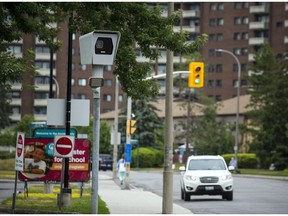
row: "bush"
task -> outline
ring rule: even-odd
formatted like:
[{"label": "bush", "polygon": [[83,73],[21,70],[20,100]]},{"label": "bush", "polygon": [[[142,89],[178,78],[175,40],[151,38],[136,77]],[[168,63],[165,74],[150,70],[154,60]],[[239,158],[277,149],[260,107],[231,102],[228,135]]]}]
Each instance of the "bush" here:
[{"label": "bush", "polygon": [[[140,148],[139,151],[139,167],[142,168],[156,167],[160,167],[163,165],[164,159],[164,154],[162,151],[151,148]],[[134,149],[133,151],[132,149],[132,160],[131,167],[137,167],[138,151],[138,149]]]},{"label": "bush", "polygon": [[11,152],[3,151],[2,153],[1,151],[0,158],[1,159],[6,159],[15,158],[15,152]]},{"label": "bush", "polygon": [[[254,153],[250,153],[248,154],[239,154],[237,155],[238,159],[238,168],[256,168],[259,162],[259,158]],[[228,166],[231,159],[231,158],[235,156],[235,154],[224,154],[226,155],[222,155],[225,160],[227,164]]]}]

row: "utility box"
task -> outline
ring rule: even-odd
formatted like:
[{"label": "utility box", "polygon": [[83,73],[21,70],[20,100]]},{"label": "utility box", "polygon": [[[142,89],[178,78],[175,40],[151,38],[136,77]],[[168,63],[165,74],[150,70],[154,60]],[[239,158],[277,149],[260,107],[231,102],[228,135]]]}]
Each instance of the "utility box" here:
[{"label": "utility box", "polygon": [[104,65],[113,65],[116,55],[121,34],[117,31],[96,30],[87,34],[80,36],[79,40],[80,44],[80,50],[81,64]]}]

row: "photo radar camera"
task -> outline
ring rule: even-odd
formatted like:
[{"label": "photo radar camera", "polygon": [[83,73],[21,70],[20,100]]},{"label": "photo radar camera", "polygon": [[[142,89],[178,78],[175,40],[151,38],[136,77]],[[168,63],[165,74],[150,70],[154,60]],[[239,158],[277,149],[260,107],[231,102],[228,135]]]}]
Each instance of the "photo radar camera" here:
[{"label": "photo radar camera", "polygon": [[97,30],[81,36],[80,36],[79,40],[80,46],[80,50],[81,64],[104,65],[113,65],[120,39],[120,32],[116,31]]}]

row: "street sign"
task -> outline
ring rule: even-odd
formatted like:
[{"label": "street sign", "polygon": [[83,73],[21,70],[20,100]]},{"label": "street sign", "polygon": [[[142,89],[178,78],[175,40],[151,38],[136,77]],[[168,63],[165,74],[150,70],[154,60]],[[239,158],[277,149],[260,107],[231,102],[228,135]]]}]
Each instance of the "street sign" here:
[{"label": "street sign", "polygon": [[126,163],[130,163],[131,161],[131,153],[132,145],[127,143],[125,146],[125,161]]},{"label": "street sign", "polygon": [[60,136],[56,135],[54,139],[55,146],[54,151],[54,156],[63,157],[72,157],[73,153],[75,138],[74,136]]},{"label": "street sign", "polygon": [[[54,136],[58,135],[62,135],[62,136],[66,135],[66,128],[35,128],[33,131],[33,138],[54,138]],[[72,128],[70,128],[70,135],[77,137],[77,133],[76,129]]]},{"label": "street sign", "polygon": [[15,163],[15,170],[18,171],[23,171],[24,163],[24,142],[25,134],[20,132],[18,132],[17,135],[16,146]]}]

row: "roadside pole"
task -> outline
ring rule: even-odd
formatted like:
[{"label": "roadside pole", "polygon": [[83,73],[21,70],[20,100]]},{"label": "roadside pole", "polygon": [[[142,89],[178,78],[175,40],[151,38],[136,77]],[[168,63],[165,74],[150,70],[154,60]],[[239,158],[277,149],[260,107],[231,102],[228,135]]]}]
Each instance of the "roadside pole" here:
[{"label": "roadside pole", "polygon": [[[165,117],[164,152],[164,160],[163,183],[163,191],[162,214],[173,214],[173,172],[172,168],[173,160],[172,162],[173,146],[173,117],[172,113],[173,95],[173,51],[167,50],[166,83],[166,88],[165,111]],[[174,10],[174,3],[169,1],[168,6],[168,16],[171,16]]]},{"label": "roadside pole", "polygon": [[114,122],[114,137],[113,154],[113,179],[115,180],[117,177],[117,165],[118,147],[118,101],[119,91],[118,78],[116,74],[115,79],[115,105]]}]

